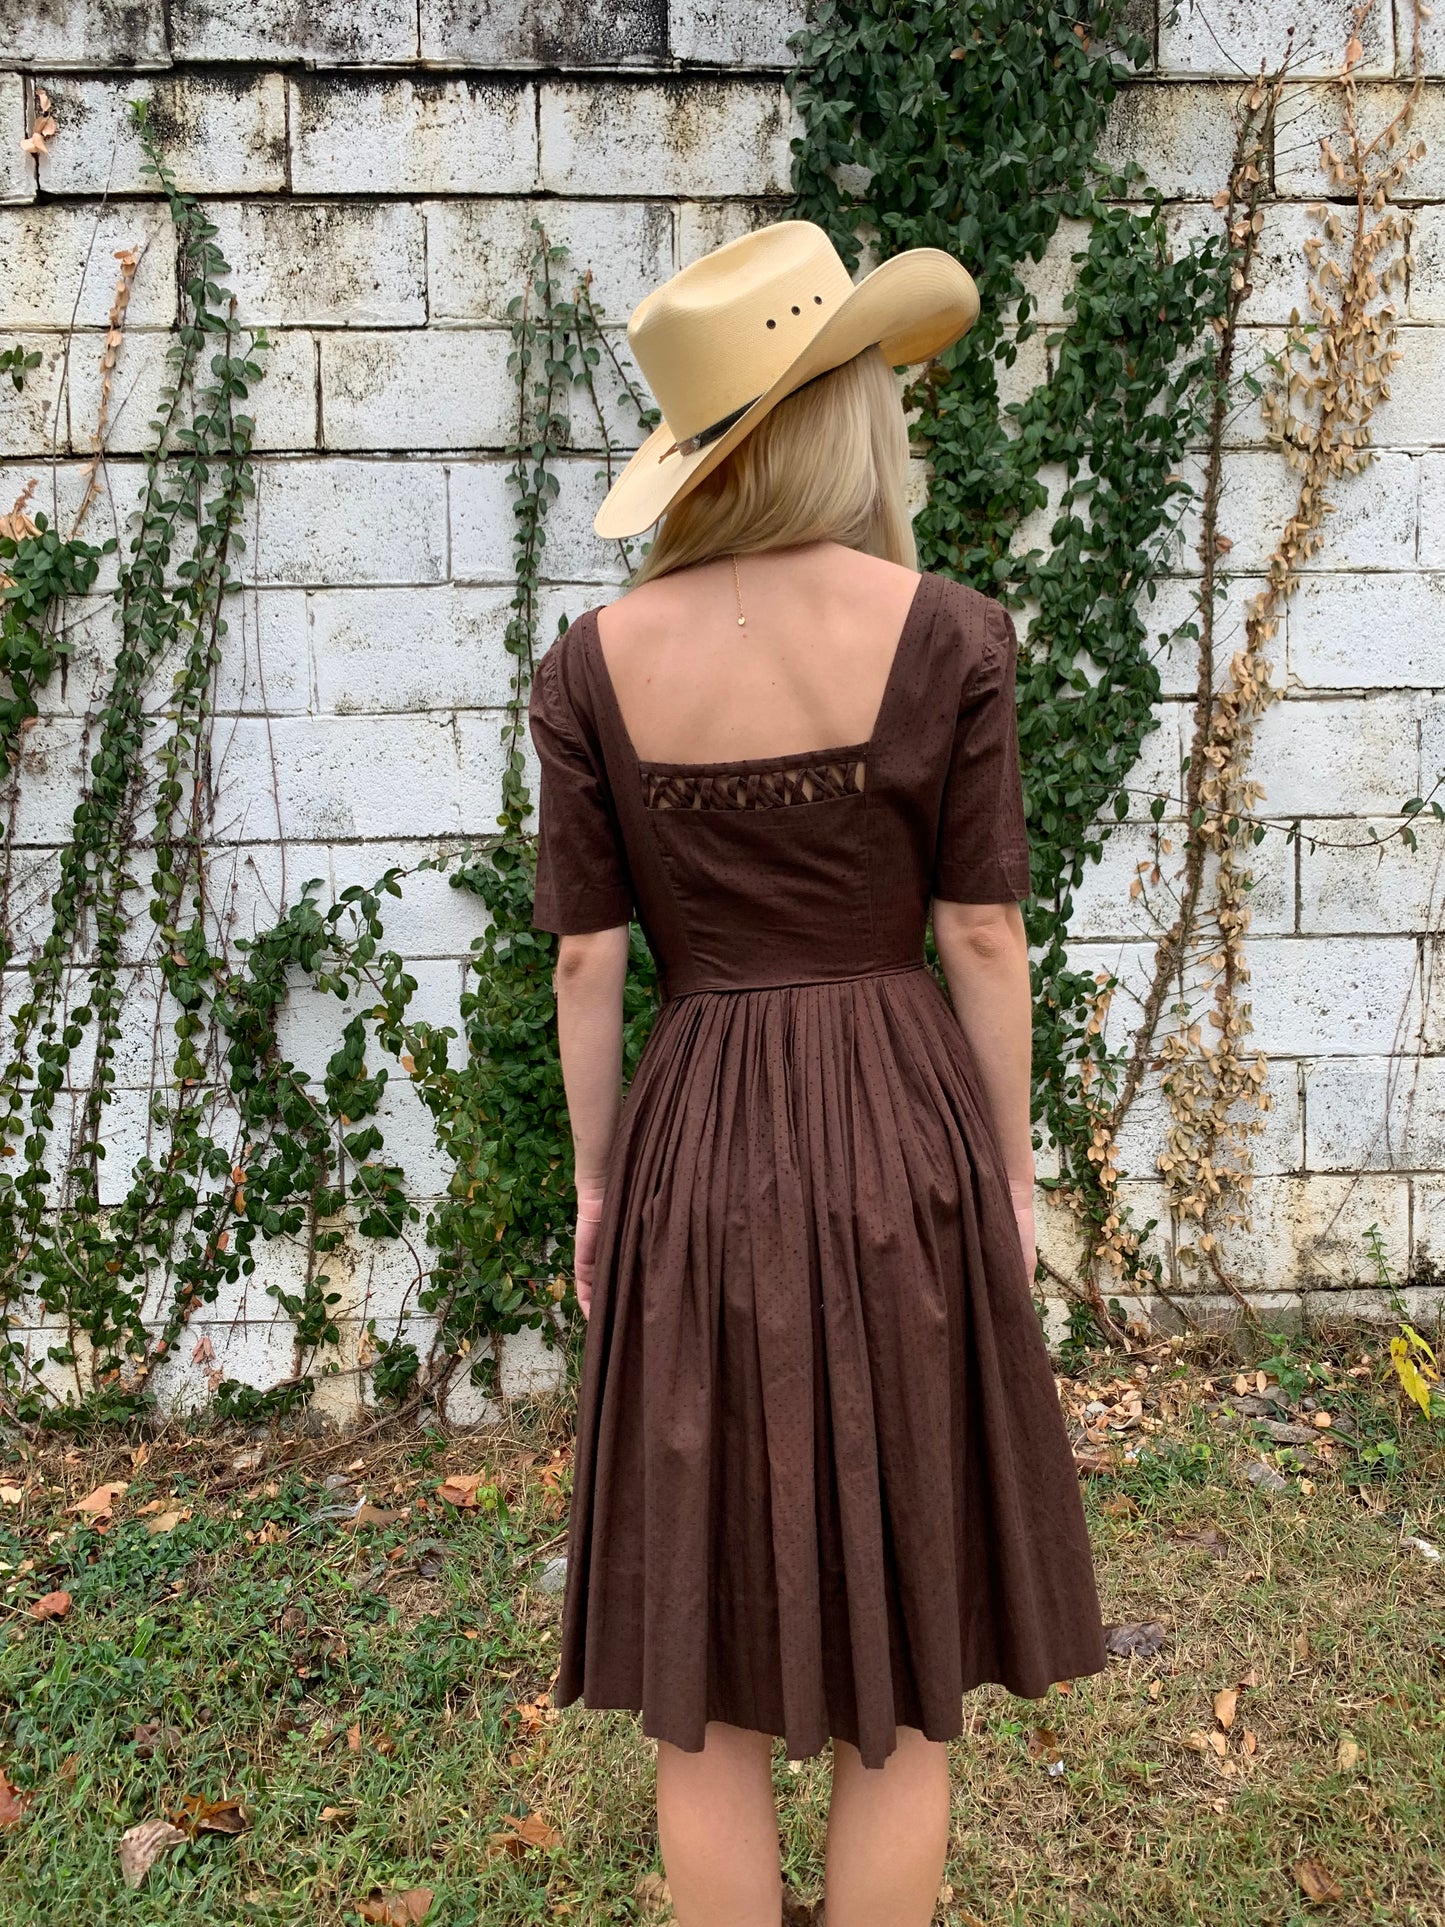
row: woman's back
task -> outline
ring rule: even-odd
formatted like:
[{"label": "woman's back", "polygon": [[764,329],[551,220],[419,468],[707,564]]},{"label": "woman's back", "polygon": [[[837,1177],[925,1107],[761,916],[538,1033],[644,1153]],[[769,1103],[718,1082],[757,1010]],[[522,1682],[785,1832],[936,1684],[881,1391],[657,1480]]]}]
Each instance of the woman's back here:
[{"label": "woman's back", "polygon": [[[642,760],[716,762],[787,754],[865,741],[873,731],[892,661],[919,579],[914,570],[825,541],[797,549],[738,557],[736,583],[730,559],[723,557],[651,580],[610,605],[599,615],[598,637],[629,737]],[[738,594],[747,622],[738,626]]]},{"label": "woman's back", "polygon": [[921,968],[930,898],[1009,903],[1026,894],[1029,880],[1012,697],[1015,635],[1003,607],[966,585],[819,544],[799,561],[785,553],[756,558],[758,636],[749,637],[716,606],[724,582],[735,610],[729,564],[649,583],[614,605],[586,610],[540,662],[531,711],[544,774],[536,903],[538,918],[559,932],[601,928],[638,916],[657,958],[664,995],[857,978],[869,972]]}]

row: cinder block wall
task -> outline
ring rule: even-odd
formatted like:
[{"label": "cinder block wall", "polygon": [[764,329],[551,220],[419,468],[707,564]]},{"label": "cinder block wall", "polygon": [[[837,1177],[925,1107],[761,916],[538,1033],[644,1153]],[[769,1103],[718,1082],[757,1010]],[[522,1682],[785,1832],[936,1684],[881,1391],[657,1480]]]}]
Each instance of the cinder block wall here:
[{"label": "cinder block wall", "polygon": [[[243,320],[267,327],[273,346],[255,399],[261,462],[257,507],[221,679],[213,888],[238,935],[266,926],[313,876],[331,893],[490,830],[496,818],[512,524],[504,451],[515,413],[505,306],[520,287],[534,212],[593,274],[593,294],[618,332],[645,290],[700,253],[785,207],[793,122],[781,79],[801,10],[789,0],[631,0],[624,6],[476,0],[247,0],[0,0],[0,343],[41,351],[23,395],[0,382],[0,509],[38,477],[37,506],[73,511],[98,414],[101,344],[119,247],[142,248],[111,405],[106,496],[89,532],[118,528],[135,495],[176,301],[174,245],[124,117],[128,99],[147,98],[179,180],[211,208]],[[1445,1256],[1445,1019],[1431,989],[1439,920],[1439,842],[1426,830],[1419,853],[1310,851],[1273,836],[1260,852],[1251,953],[1256,1037],[1271,1057],[1275,1109],[1257,1158],[1256,1230],[1232,1251],[1240,1280],[1271,1306],[1371,1282],[1364,1229],[1377,1224],[1396,1277],[1430,1280],[1430,1254]],[[1445,753],[1445,14],[1424,30],[1430,78],[1418,122],[1431,150],[1408,184],[1415,249],[1399,378],[1377,424],[1381,461],[1347,487],[1276,654],[1289,693],[1261,729],[1258,764],[1269,807],[1339,841],[1392,827],[1401,801],[1430,787]],[[1114,116],[1110,149],[1139,158],[1165,193],[1181,240],[1219,219],[1209,200],[1227,176],[1238,71],[1277,57],[1295,20],[1297,61],[1248,321],[1256,360],[1304,298],[1305,204],[1321,192],[1315,146],[1332,106],[1311,80],[1334,69],[1348,35],[1349,0],[1300,8],[1188,2]],[[24,935],[44,931],[55,850],[66,834],[114,648],[109,611],[97,597],[71,668],[26,739],[13,808],[12,919]],[[600,469],[582,408],[544,551],[543,630],[616,592],[620,557],[590,534]],[[481,926],[478,905],[423,876],[388,920],[388,938],[414,960],[420,1015],[456,1022],[465,950]],[[147,1096],[168,1045],[166,1008],[138,931],[128,1034],[106,1168],[115,1191],[155,1133]],[[166,1395],[194,1400],[215,1368],[264,1384],[292,1369],[291,1337],[258,1279],[204,1321],[216,1361],[172,1360]],[[1118,1022],[1153,948],[1128,890],[1144,832],[1123,826],[1079,900],[1077,956],[1123,972]],[[1289,475],[1243,414],[1229,456],[1225,522],[1239,572],[1233,620],[1292,500]],[[328,1267],[345,1298],[346,1363],[368,1316],[388,1331],[416,1296],[417,1266],[397,1248],[370,1246]],[[1159,727],[1137,778],[1177,797],[1194,680],[1188,648],[1170,654]],[[390,1147],[424,1197],[446,1181],[425,1115],[395,1083],[385,1111]],[[1366,39],[1367,108],[1378,115],[1397,98],[1410,47],[1405,0]],[[1165,1215],[1153,1172],[1163,1111],[1146,1097],[1128,1128],[1129,1193],[1144,1215]],[[289,1047],[319,1070],[349,1010],[300,994],[288,1019]],[[1060,319],[1076,232],[1065,231],[1033,275],[1045,318]],[[59,130],[39,161],[21,150],[38,85],[51,95]],[[502,1359],[505,1385],[547,1366],[534,1345],[511,1340]],[[1187,614],[1188,560],[1155,604],[1163,623]],[[1014,391],[1048,372],[1036,342],[1008,376]],[[1074,1259],[1068,1226],[1052,1222],[1045,1242],[1061,1269]],[[278,1244],[272,1269],[301,1263]]]}]

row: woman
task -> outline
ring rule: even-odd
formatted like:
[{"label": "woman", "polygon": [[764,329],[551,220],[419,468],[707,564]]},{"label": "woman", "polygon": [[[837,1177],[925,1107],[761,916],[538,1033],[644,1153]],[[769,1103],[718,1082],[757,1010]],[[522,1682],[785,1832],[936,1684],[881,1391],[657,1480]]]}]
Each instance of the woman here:
[{"label": "woman", "polygon": [[[635,310],[628,339],[665,417],[610,489],[595,525],[606,536],[661,526],[626,595],[580,616],[538,664],[530,715],[542,771],[535,923],[560,937],[556,976],[560,1052],[575,1148],[578,1299],[587,1318],[557,1702],[633,1708],[657,1743],[660,1845],[680,1927],[777,1927],[782,1906],[770,1736],[795,1759],[834,1744],[825,1876],[827,1927],[921,1927],[931,1919],[946,1854],[950,1809],[945,1742],[961,1732],[964,1691],[989,1679],[1027,1696],[1104,1665],[1102,1631],[1075,1472],[1034,1305],[1029,978],[1020,904],[1029,884],[1014,704],[1015,630],[1001,605],[938,574],[919,574],[904,493],[908,435],[892,368],[928,359],[959,338],[978,314],[972,279],[943,251],[911,250],[854,284],[821,228],[785,221],[730,243],[678,273]],[[665,1001],[622,1104],[622,997],[632,916],[657,956]],[[948,996],[923,962],[929,911]]]}]

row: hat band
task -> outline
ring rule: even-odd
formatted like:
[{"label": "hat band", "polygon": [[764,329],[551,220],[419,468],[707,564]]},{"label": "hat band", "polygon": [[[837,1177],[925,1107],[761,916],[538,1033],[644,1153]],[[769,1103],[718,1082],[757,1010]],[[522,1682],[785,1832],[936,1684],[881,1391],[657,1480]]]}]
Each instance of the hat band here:
[{"label": "hat band", "polygon": [[740,419],[761,397],[755,396],[735,410],[689,437],[675,441],[658,455],[659,462],[674,453],[689,455],[706,446],[718,438]]}]

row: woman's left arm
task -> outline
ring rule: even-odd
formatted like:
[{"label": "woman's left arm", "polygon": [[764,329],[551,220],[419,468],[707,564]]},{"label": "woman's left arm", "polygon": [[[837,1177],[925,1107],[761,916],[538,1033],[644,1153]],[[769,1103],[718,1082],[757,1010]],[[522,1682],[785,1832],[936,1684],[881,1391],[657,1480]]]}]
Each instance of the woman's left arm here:
[{"label": "woman's left arm", "polygon": [[607,1166],[621,1110],[623,999],[629,952],[629,927],[625,924],[609,929],[560,937],[555,975],[559,1050],[573,1143],[578,1207],[575,1274],[578,1302],[585,1316],[590,1315],[595,1251]]}]

